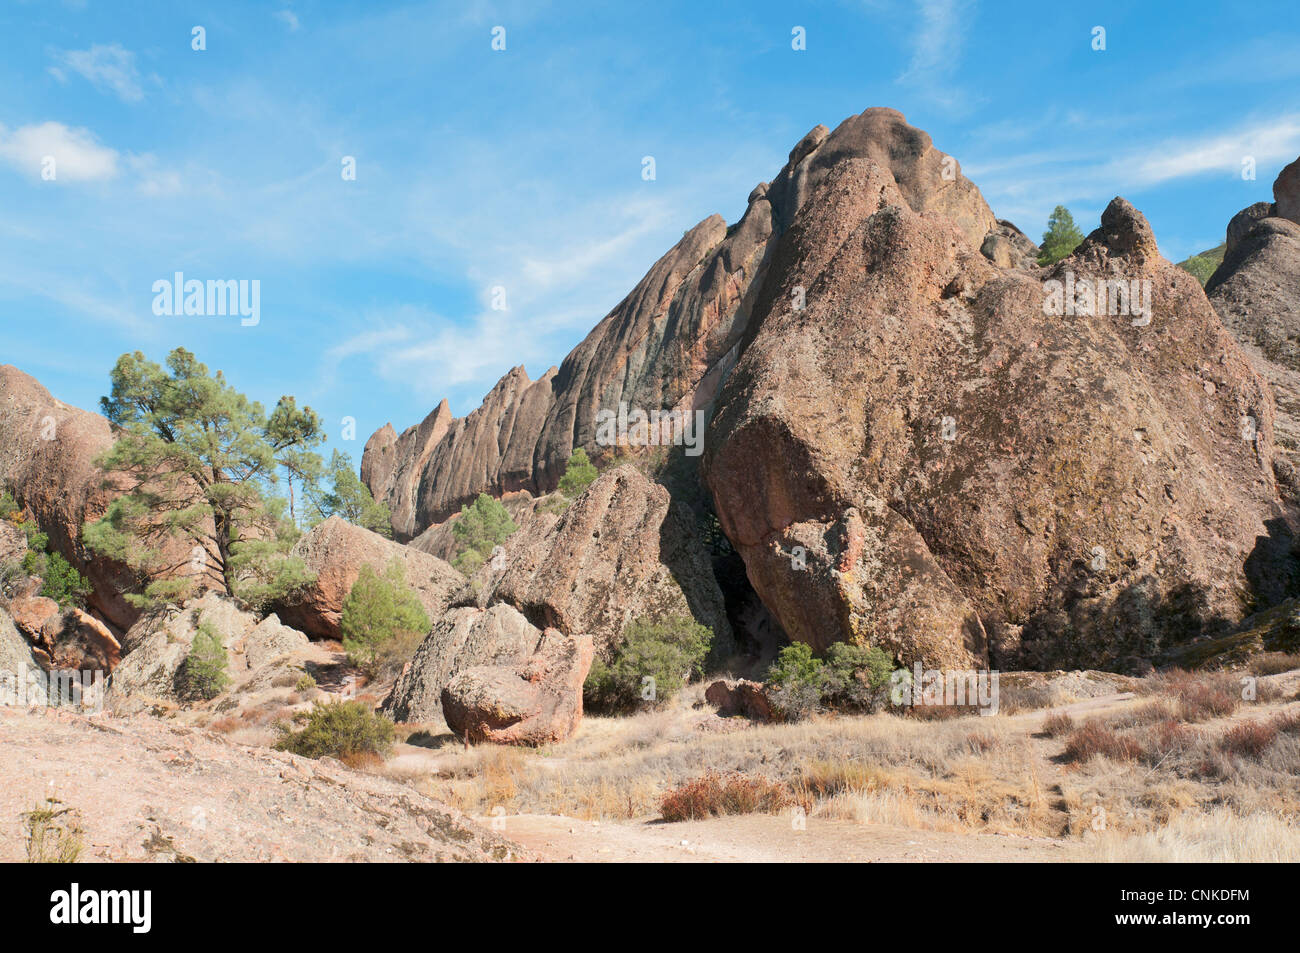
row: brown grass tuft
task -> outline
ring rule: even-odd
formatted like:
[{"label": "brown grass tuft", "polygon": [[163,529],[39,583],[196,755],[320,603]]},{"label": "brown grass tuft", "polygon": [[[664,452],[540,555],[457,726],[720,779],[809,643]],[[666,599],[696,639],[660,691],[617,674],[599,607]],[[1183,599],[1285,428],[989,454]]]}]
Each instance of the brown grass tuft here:
[{"label": "brown grass tuft", "polygon": [[664,795],[659,806],[662,819],[672,822],[701,819],[716,816],[761,813],[776,813],[794,803],[788,791],[783,785],[761,777],[753,777],[737,774],[721,775],[709,773],[702,777],[689,781]]}]

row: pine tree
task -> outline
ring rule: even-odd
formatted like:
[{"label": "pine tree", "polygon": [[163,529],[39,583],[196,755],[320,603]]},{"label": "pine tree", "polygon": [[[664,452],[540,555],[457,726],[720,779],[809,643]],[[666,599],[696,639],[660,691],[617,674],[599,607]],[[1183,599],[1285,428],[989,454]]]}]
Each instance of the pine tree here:
[{"label": "pine tree", "polygon": [[1076,225],[1070,212],[1063,206],[1057,205],[1049,218],[1047,229],[1044,233],[1038,259],[1039,265],[1049,265],[1061,260],[1071,254],[1084,239],[1084,235]]},{"label": "pine tree", "polygon": [[574,499],[582,494],[599,475],[597,468],[591,462],[585,451],[581,448],[576,448],[567,462],[565,471],[559,483],[559,489],[568,499]]},{"label": "pine tree", "polygon": [[388,537],[392,536],[391,513],[386,504],[375,501],[369,489],[360,479],[353,468],[352,460],[349,454],[335,450],[326,471],[326,477],[331,483],[331,489],[319,493],[315,503],[319,519],[325,519],[337,515],[349,522]]},{"label": "pine tree", "polygon": [[319,417],[309,408],[298,409],[292,397],[282,397],[269,419],[261,406],[229,386],[220,370],[214,375],[188,351],[178,348],[167,356],[165,369],[137,352],[120,357],[111,373],[112,395],[101,400],[102,413],[117,427],[117,442],[95,461],[106,474],[105,487],[124,489],[100,520],[83,528],[84,543],[100,555],[121,561],[136,571],[145,592],[126,596],[137,606],[179,601],[191,591],[195,576],[213,567],[226,593],[262,602],[306,582],[306,567],[287,553],[298,531],[284,515],[283,503],[273,496],[280,467],[302,476],[320,468],[309,449],[321,441]]}]

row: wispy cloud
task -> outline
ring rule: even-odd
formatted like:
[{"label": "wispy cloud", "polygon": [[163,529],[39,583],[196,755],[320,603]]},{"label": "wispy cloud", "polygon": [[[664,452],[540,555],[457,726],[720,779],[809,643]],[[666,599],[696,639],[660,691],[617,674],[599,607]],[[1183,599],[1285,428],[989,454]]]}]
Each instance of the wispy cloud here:
[{"label": "wispy cloud", "polygon": [[92,132],[84,128],[70,128],[58,122],[47,122],[19,127],[11,132],[0,125],[0,158],[28,175],[57,182],[81,182],[111,179],[119,175],[118,152],[100,144]]},{"label": "wispy cloud", "polygon": [[298,16],[291,9],[282,9],[274,13],[275,18],[279,20],[285,24],[291,33],[299,30],[300,26],[300,22]]},{"label": "wispy cloud", "polygon": [[960,105],[968,96],[952,79],[959,62],[973,15],[974,0],[918,0],[916,5],[918,25],[911,38],[911,57],[905,70],[897,77],[896,82],[909,87],[939,104],[951,107]]},{"label": "wispy cloud", "polygon": [[135,63],[135,54],[117,43],[106,45],[95,44],[86,50],[54,51],[52,55],[57,64],[48,68],[49,72],[61,82],[67,82],[67,70],[80,75],[101,90],[111,92],[125,102],[138,102],[144,98],[144,93]]}]

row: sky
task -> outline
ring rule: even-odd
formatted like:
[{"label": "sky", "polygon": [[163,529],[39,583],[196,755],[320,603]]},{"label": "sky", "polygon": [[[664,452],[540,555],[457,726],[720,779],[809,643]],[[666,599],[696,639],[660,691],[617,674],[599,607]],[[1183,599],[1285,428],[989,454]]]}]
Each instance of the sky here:
[{"label": "sky", "polygon": [[[138,349],[156,361],[181,345],[268,408],[284,393],[322,413],[331,448],[359,456],[369,433],[390,420],[399,431],[421,420],[444,396],[464,416],[511,367],[522,364],[534,380],[566,355],[688,229],[714,212],[734,223],[754,185],[777,174],[792,146],[817,123],[833,126],[870,106],[895,107],[958,161],[995,210],[1038,241],[1053,206],[1065,203],[1087,233],[1111,198],[1123,194],[1149,217],[1164,255],[1175,261],[1220,243],[1230,216],[1252,202],[1272,199],[1272,179],[1300,153],[1300,3],[1030,3],[965,0],[607,4],[250,2],[4,0],[0,7],[0,359],[36,376],[59,400],[94,410],[118,355]],[[229,315],[159,314],[155,284],[180,272],[188,279],[259,282],[257,324]]]}]

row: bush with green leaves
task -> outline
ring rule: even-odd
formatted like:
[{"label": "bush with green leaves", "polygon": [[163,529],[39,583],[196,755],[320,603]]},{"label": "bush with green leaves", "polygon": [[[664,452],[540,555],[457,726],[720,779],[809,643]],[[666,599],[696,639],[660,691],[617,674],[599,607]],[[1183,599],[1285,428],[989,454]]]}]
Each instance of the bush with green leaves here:
[{"label": "bush with green leaves", "polygon": [[331,488],[319,490],[314,501],[318,519],[323,520],[336,515],[349,522],[388,537],[392,536],[391,515],[389,507],[384,503],[375,501],[370,490],[360,479],[353,467],[352,459],[349,454],[334,450],[325,475]]},{"label": "bush with green leaves", "polygon": [[371,706],[358,700],[328,703],[317,703],[312,710],[299,716],[302,727],[297,730],[285,727],[275,746],[278,750],[286,751],[310,758],[332,757],[342,759],[363,755],[385,756],[391,751],[395,741],[395,726],[391,720],[375,712]]},{"label": "bush with green leaves", "polygon": [[7,520],[12,520],[20,514],[20,509],[11,493],[7,490],[0,489],[0,519]]},{"label": "bush with green leaves", "polygon": [[635,620],[624,630],[622,643],[608,663],[598,658],[594,661],[584,686],[584,705],[594,711],[613,713],[632,711],[646,703],[661,705],[670,701],[690,678],[702,676],[713,638],[713,631],[688,616],[675,616],[661,621]]},{"label": "bush with green leaves", "polygon": [[457,554],[452,560],[452,565],[467,576],[472,576],[492,554],[495,547],[502,544],[518,528],[501,502],[482,492],[472,505],[464,505],[452,525],[452,531],[456,546]]},{"label": "bush with green leaves", "polygon": [[880,710],[887,703],[894,664],[892,658],[878,647],[837,643],[831,646],[822,659],[817,657],[806,643],[794,643],[782,649],[766,676],[774,708],[786,719],[797,720],[824,709],[863,712]]},{"label": "bush with green leaves", "polygon": [[566,464],[565,471],[559,482],[559,490],[567,498],[574,499],[581,495],[599,476],[599,472],[586,453],[582,448],[577,448],[573,452]]},{"label": "bush with green leaves", "polygon": [[200,622],[188,653],[176,673],[176,689],[179,696],[188,700],[210,700],[218,695],[229,685],[231,680],[228,671],[228,655],[219,633],[208,622]]},{"label": "bush with green leaves", "polygon": [[57,552],[51,552],[45,556],[43,569],[40,573],[44,582],[39,594],[52,599],[63,609],[73,606],[84,607],[86,600],[93,590],[87,578],[82,575]]},{"label": "bush with green leaves", "polygon": [[350,662],[374,677],[407,660],[430,630],[432,623],[414,591],[407,585],[401,560],[393,558],[380,576],[371,566],[364,565],[343,604],[341,623],[343,646]]},{"label": "bush with green leaves", "polygon": [[1044,266],[1054,264],[1071,254],[1086,237],[1076,225],[1070,212],[1063,206],[1057,205],[1049,217],[1048,229],[1044,232],[1037,263]]}]

